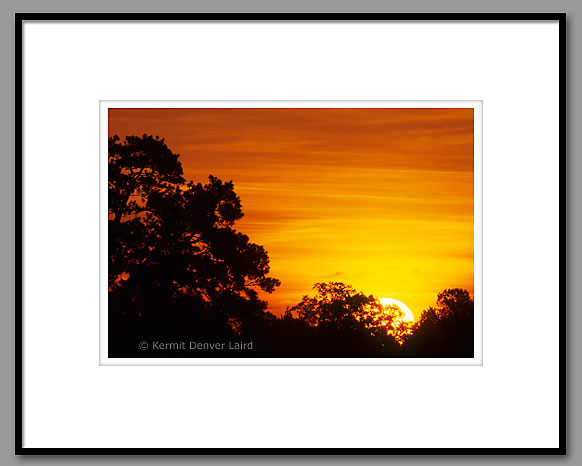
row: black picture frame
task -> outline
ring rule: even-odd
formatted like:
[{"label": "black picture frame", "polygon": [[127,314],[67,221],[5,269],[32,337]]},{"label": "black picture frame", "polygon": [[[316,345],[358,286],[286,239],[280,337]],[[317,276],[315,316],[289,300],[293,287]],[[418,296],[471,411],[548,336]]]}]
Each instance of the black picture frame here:
[{"label": "black picture frame", "polygon": [[[567,426],[566,357],[566,260],[566,69],[566,13],[561,13],[15,13],[15,163],[16,168],[15,219],[16,224],[15,265],[16,291],[15,312],[15,455],[21,455],[566,455]],[[344,448],[28,448],[23,446],[23,327],[22,323],[23,313],[23,166],[22,126],[23,110],[23,21],[327,21],[527,21],[558,21],[559,27],[559,234],[559,446],[555,448]]]}]

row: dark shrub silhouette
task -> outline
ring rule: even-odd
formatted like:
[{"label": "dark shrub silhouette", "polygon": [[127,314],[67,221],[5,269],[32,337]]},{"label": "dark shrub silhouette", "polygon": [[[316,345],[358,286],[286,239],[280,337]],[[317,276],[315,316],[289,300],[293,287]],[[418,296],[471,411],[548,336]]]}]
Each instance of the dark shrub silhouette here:
[{"label": "dark shrub silhouette", "polygon": [[412,328],[412,333],[406,337],[404,347],[406,356],[410,357],[439,358],[457,357],[462,358],[472,358],[474,353],[474,304],[466,290],[455,288],[446,290],[438,294],[437,307],[426,309]]}]

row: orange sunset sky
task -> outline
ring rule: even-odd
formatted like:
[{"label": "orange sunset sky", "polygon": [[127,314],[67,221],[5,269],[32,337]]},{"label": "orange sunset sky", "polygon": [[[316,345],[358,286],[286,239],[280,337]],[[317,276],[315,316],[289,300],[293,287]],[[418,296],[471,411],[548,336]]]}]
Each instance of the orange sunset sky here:
[{"label": "orange sunset sky", "polygon": [[299,302],[304,294],[313,294],[312,287],[316,282],[339,281],[349,284],[368,295],[394,298],[406,304],[417,318],[424,309],[435,304],[437,293],[446,288],[461,287],[473,292],[474,241],[473,180],[473,109],[380,109],[358,108],[299,109],[236,108],[232,109],[109,109],[109,135],[160,135],[173,152],[179,154],[186,179],[203,182],[212,174],[226,181],[233,180],[236,193],[241,199],[245,216],[234,227],[264,247],[270,256],[271,276],[281,279],[282,285],[271,295],[265,294],[270,311],[278,315]]}]

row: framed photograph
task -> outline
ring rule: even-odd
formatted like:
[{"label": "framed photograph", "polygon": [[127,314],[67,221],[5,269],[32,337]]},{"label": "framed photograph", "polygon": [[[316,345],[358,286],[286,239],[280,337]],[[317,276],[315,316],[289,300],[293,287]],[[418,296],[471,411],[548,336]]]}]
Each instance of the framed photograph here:
[{"label": "framed photograph", "polygon": [[16,14],[17,209],[20,213],[17,324],[17,454],[565,454],[565,14]]},{"label": "framed photograph", "polygon": [[101,364],[482,364],[481,253],[481,102],[397,101],[287,101],[101,102]]}]

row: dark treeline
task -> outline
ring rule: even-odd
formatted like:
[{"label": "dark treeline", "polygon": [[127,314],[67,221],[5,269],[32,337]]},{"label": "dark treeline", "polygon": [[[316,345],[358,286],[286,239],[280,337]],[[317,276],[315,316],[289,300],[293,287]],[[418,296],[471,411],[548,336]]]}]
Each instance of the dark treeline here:
[{"label": "dark treeline", "polygon": [[173,154],[162,138],[127,136],[123,142],[116,136],[109,139],[108,178],[109,226],[109,357],[384,357],[473,357],[473,303],[467,291],[456,288],[445,290],[437,296],[436,307],[425,310],[419,320],[411,325],[403,320],[403,313],[396,306],[382,306],[376,298],[364,294],[343,283],[319,283],[314,286],[315,296],[306,296],[280,318],[269,312],[265,301],[260,298],[259,291],[272,293],[281,283],[269,275],[269,259],[266,251],[234,228],[235,222],[243,216],[242,207],[232,182],[224,182],[210,175],[207,184],[184,180],[179,155]]}]

